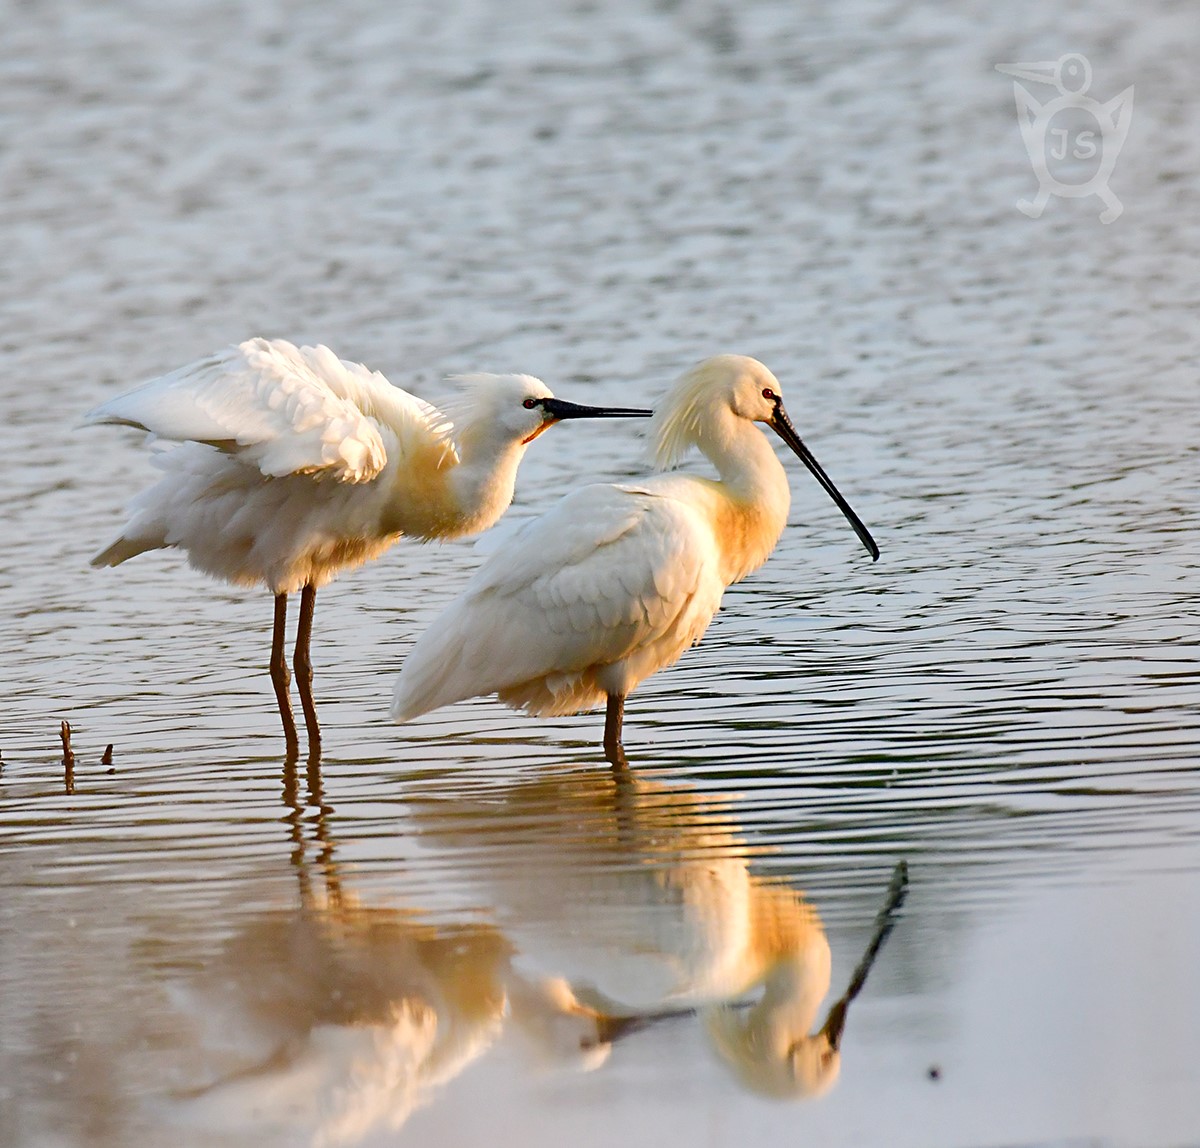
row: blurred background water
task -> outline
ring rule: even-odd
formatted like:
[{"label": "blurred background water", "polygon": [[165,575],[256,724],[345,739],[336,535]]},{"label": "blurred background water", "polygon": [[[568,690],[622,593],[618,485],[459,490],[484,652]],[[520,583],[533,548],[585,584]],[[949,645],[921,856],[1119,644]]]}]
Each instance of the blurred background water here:
[{"label": "blurred background water", "polygon": [[[0,610],[0,1144],[797,1143],[861,1145],[1200,1145],[1200,812],[1195,429],[1200,22],[1190,4],[777,2],[157,3],[6,0],[1,65]],[[327,751],[319,775],[287,774],[267,675],[270,599],[208,582],[170,553],[99,571],[87,566],[152,472],[133,432],[75,429],[81,413],[121,389],[254,333],[325,344],[436,400],[450,372],[527,370],[580,401],[645,403],[694,360],[726,349],[761,357],[780,377],[798,428],[877,537],[884,557],[873,567],[826,496],[794,465],[792,523],[768,566],[729,594],[704,643],[630,700],[625,735],[637,782],[617,788],[597,752],[598,716],[538,722],[482,699],[395,728],[385,714],[403,652],[480,562],[470,543],[397,549],[323,593],[314,648]],[[1104,227],[1099,199],[1053,199],[1037,221],[1015,207],[1037,189],[1002,62],[1054,59],[1072,50],[1089,56],[1100,102],[1136,84],[1132,126],[1110,182],[1126,211]],[[644,464],[633,428],[562,426],[530,451],[511,514],[528,517],[580,482],[635,474]],[[901,859],[909,894],[846,1025],[838,1068],[811,1039],[863,956]],[[74,727],[75,790],[65,793],[57,723]]]}]

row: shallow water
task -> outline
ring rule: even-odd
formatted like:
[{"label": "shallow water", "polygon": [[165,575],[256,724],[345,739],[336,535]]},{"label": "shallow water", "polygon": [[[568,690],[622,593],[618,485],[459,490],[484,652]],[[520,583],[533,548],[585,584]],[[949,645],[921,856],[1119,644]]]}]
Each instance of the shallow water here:
[{"label": "shallow water", "polygon": [[[1193,79],[1200,27],[1187,5],[960,5],[952,10],[899,3],[500,5],[80,4],[7,5],[0,94],[4,282],[0,646],[0,1144],[778,1143],[929,1145],[1200,1145],[1200,810],[1194,358],[1199,122]],[[403,653],[480,561],[469,543],[397,549],[321,594],[314,648],[327,751],[318,774],[285,771],[266,673],[270,601],[208,582],[173,555],[146,556],[112,572],[87,567],[151,472],[132,432],[72,429],[81,412],[123,387],[255,332],[326,344],[435,399],[448,372],[525,369],[581,401],[643,403],[699,356],[727,348],[760,356],[781,378],[796,425],[882,544],[875,566],[813,482],[794,465],[792,524],[765,569],[731,591],[703,644],[634,695],[625,730],[636,781],[617,787],[596,749],[597,715],[542,722],[475,700],[395,728],[385,711]],[[1132,130],[1110,181],[1126,212],[1103,227],[1098,200],[1053,199],[1037,221],[1015,209],[1036,188],[999,62],[1053,59],[1072,49],[1089,55],[1100,101],[1136,83]],[[529,516],[580,481],[626,475],[643,466],[634,428],[559,427],[529,453],[512,515]],[[811,1040],[865,954],[901,861],[908,891],[846,1022],[839,1066]],[[65,793],[58,724],[74,727],[74,793]]]}]

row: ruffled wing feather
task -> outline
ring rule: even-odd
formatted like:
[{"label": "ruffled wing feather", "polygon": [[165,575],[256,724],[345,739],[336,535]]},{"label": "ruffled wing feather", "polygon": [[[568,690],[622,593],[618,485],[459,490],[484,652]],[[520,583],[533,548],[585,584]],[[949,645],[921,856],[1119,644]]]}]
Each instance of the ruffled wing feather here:
[{"label": "ruffled wing feather", "polygon": [[270,478],[299,473],[326,474],[341,482],[362,483],[375,478],[387,462],[384,430],[393,432],[402,447],[440,441],[449,446],[450,425],[437,409],[391,384],[381,374],[338,358],[324,346],[298,348],[286,341],[255,338],[152,381],[93,410],[84,421],[91,423],[115,423],[139,427],[164,440],[203,442],[244,457]]}]

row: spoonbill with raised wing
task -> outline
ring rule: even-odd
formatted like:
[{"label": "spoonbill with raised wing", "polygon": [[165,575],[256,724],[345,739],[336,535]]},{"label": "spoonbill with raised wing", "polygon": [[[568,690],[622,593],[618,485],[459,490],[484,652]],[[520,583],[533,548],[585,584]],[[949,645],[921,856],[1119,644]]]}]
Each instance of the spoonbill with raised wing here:
[{"label": "spoonbill with raised wing", "polygon": [[319,754],[320,742],[309,649],[316,590],[341,572],[375,558],[405,534],[421,540],[447,539],[481,531],[493,525],[511,503],[517,469],[528,444],[552,424],[565,419],[650,415],[648,410],[584,406],[557,399],[543,382],[527,374],[463,376],[465,393],[455,420],[358,363],[343,361],[324,346],[298,348],[287,341],[254,338],[147,383],[94,409],[85,422],[130,425],[181,444],[153,460],[166,475],[132,502],[130,518],[119,537],[92,559],[93,566],[115,566],[144,551],[175,547],[186,550],[191,566],[229,583],[266,586],[276,597],[270,671],[291,758],[298,754],[298,736],[291,708],[284,638],[288,594],[302,591],[293,663],[312,754]]}]

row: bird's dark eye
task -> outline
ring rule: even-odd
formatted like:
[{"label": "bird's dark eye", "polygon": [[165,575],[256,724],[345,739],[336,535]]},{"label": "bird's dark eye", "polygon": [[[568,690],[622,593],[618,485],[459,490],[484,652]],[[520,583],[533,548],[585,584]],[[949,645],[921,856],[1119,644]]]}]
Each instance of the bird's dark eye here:
[{"label": "bird's dark eye", "polygon": [[531,397],[525,399],[522,404],[524,408],[532,410],[541,404],[541,400]]},{"label": "bird's dark eye", "polygon": [[762,391],[762,397],[772,402],[777,401],[779,397],[773,389],[769,388],[764,388]]}]

